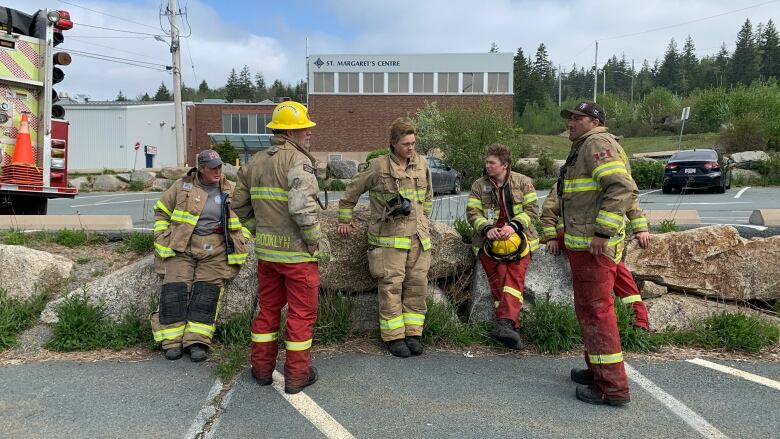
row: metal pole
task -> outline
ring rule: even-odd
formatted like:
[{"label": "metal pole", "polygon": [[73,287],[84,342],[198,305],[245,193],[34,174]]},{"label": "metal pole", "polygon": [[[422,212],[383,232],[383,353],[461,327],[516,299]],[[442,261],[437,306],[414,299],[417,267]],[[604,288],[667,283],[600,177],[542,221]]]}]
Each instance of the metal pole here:
[{"label": "metal pole", "polygon": [[685,119],[683,119],[682,122],[681,129],[678,141],[678,151],[682,150],[681,149],[681,143],[684,127],[685,123]]},{"label": "metal pole", "polygon": [[632,58],[632,67],[631,86],[631,104],[633,108],[634,98],[634,80],[635,72],[634,65],[634,61]]},{"label": "metal pole", "polygon": [[597,102],[597,91],[598,61],[598,41],[596,41],[595,44],[595,48],[594,71],[594,79],[593,100],[595,102]]},{"label": "metal pole", "polygon": [[173,89],[175,108],[175,121],[174,125],[176,142],[177,160],[179,166],[183,166],[186,161],[184,138],[181,90],[181,70],[180,49],[179,32],[176,23],[177,15],[176,0],[169,0],[171,31],[171,41],[170,50],[172,54],[173,72]]},{"label": "metal pole", "polygon": [[603,88],[602,95],[605,95],[606,93],[606,69],[603,69],[602,73],[603,75],[603,79],[602,86]]},{"label": "metal pole", "polygon": [[306,52],[305,56],[306,64],[306,102],[305,104],[308,108],[309,102],[309,90],[310,86],[309,79],[309,40],[307,36],[306,39]]},{"label": "metal pole", "polygon": [[562,80],[562,76],[561,67],[559,64],[558,69],[559,76],[558,87],[558,105],[560,108],[561,104],[561,100]]}]

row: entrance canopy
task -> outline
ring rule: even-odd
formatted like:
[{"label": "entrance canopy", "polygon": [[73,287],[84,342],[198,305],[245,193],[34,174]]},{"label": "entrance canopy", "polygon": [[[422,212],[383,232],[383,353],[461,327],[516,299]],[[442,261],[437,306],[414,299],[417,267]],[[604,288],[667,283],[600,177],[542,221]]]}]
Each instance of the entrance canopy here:
[{"label": "entrance canopy", "polygon": [[228,141],[239,154],[240,158],[240,163],[243,164],[249,161],[254,153],[267,149],[271,146],[271,134],[248,134],[226,133],[208,133],[209,138],[212,145],[222,143]]}]

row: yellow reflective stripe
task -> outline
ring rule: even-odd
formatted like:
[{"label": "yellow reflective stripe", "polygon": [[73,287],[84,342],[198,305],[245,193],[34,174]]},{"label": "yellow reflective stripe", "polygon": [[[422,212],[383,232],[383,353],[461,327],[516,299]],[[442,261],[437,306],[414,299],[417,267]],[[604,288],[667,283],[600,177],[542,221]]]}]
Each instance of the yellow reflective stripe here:
[{"label": "yellow reflective stripe", "polygon": [[636,302],[641,302],[642,300],[641,295],[632,295],[621,298],[622,303],[625,304],[630,304]]},{"label": "yellow reflective stripe", "polygon": [[564,224],[562,223],[558,223],[556,227],[557,231],[558,229],[559,231],[564,229]]},{"label": "yellow reflective stripe", "polygon": [[227,261],[228,259],[228,264],[241,264],[245,263],[248,256],[248,253],[231,253],[233,254],[228,254]]},{"label": "yellow reflective stripe", "polygon": [[311,348],[312,344],[312,338],[304,341],[291,341],[287,340],[285,341],[286,349],[289,351],[303,351]]},{"label": "yellow reflective stripe", "polygon": [[210,325],[197,322],[188,321],[184,332],[196,333],[205,336],[209,338],[213,337],[215,329],[215,325]]},{"label": "yellow reflective stripe", "polygon": [[424,213],[430,215],[431,211],[432,213],[432,208],[433,204],[432,201],[424,201],[423,203]]},{"label": "yellow reflective stripe", "polygon": [[288,191],[282,188],[278,187],[269,187],[264,186],[260,187],[251,187],[250,191],[250,195],[252,200],[265,200],[284,201],[288,201]]},{"label": "yellow reflective stripe", "polygon": [[229,230],[239,230],[242,226],[242,225],[239,219],[235,217],[230,217],[228,221],[228,226]]},{"label": "yellow reflective stripe", "polygon": [[522,204],[525,205],[533,203],[538,201],[538,195],[534,192],[529,192],[531,193],[527,193],[524,195]]},{"label": "yellow reflective stripe", "polygon": [[529,248],[532,252],[537,250],[540,248],[539,239],[537,238],[538,239],[534,239],[528,240],[528,242]]},{"label": "yellow reflective stripe", "polygon": [[425,314],[409,313],[402,313],[404,325],[413,326],[423,326],[425,319]]},{"label": "yellow reflective stripe", "polygon": [[241,228],[241,232],[244,238],[249,239],[247,240],[251,239],[252,235],[250,231],[250,230],[245,227],[242,226]]},{"label": "yellow reflective stripe", "polygon": [[175,256],[175,253],[171,248],[167,247],[155,242],[154,245],[155,249],[156,249],[159,256],[164,259],[166,258]]},{"label": "yellow reflective stripe", "polygon": [[384,320],[380,319],[379,321],[380,329],[383,330],[391,330],[400,328],[404,327],[404,323],[403,314],[388,320]]},{"label": "yellow reflective stripe", "polygon": [[243,222],[244,226],[245,227],[250,231],[254,231],[256,228],[256,221],[255,217],[250,217]]},{"label": "yellow reflective stripe", "polygon": [[592,176],[594,180],[599,181],[604,177],[616,173],[622,173],[627,174],[627,171],[623,162],[618,160],[605,163],[594,168],[592,172]]},{"label": "yellow reflective stripe", "polygon": [[256,246],[255,251],[257,259],[270,262],[287,263],[316,262],[317,258],[306,252],[285,251],[279,250],[273,250]]},{"label": "yellow reflective stripe", "polygon": [[160,342],[166,340],[175,340],[180,338],[183,336],[185,329],[185,325],[181,324],[183,325],[171,328],[162,329],[157,331],[153,331],[154,342]]},{"label": "yellow reflective stripe", "polygon": [[649,224],[647,218],[643,217],[639,217],[632,220],[630,222],[632,229],[647,229]]},{"label": "yellow reflective stripe", "polygon": [[623,361],[623,352],[619,352],[612,354],[594,354],[588,353],[588,359],[591,364],[614,364],[619,363]]},{"label": "yellow reflective stripe", "polygon": [[156,220],[154,224],[154,232],[158,232],[168,230],[170,225],[170,222],[165,220]]},{"label": "yellow reflective stripe", "polygon": [[193,225],[196,225],[200,215],[194,215],[186,211],[175,209],[171,216],[171,221],[181,222]]},{"label": "yellow reflective stripe", "polygon": [[353,212],[353,208],[342,208],[338,209],[338,219],[339,221],[348,222],[352,220]]},{"label": "yellow reflective stripe", "polygon": [[308,242],[316,241],[320,238],[321,234],[321,228],[319,222],[313,226],[301,230],[301,234],[304,240]]},{"label": "yellow reflective stripe", "polygon": [[523,211],[523,203],[513,204],[513,214],[517,215]]},{"label": "yellow reflective stripe", "polygon": [[600,191],[601,187],[598,182],[591,178],[581,178],[579,179],[564,180],[564,193],[569,193],[589,191]]},{"label": "yellow reflective stripe", "polygon": [[523,293],[520,291],[516,289],[509,286],[504,286],[502,290],[503,292],[511,295],[515,297],[522,303],[523,301]]},{"label": "yellow reflective stripe", "polygon": [[483,217],[480,217],[476,219],[474,223],[474,228],[475,230],[479,230],[484,224],[488,223],[488,221],[487,219]]},{"label": "yellow reflective stripe", "polygon": [[156,209],[161,210],[166,213],[169,217],[172,215],[171,210],[167,208],[161,200],[157,200],[157,201],[154,207]]},{"label": "yellow reflective stripe", "polygon": [[618,229],[624,225],[623,217],[614,213],[602,210],[598,210],[598,215],[596,219],[596,223],[600,224],[613,229]]},{"label": "yellow reflective stripe", "polygon": [[476,208],[482,211],[483,207],[481,200],[477,198],[469,197],[467,203],[467,207],[470,208]]},{"label": "yellow reflective stripe", "polygon": [[431,238],[422,238],[424,239],[420,239],[421,244],[424,251],[426,251],[432,248],[432,243]]},{"label": "yellow reflective stripe", "polygon": [[524,212],[523,212],[516,214],[513,220],[518,220],[522,223],[524,227],[529,228],[531,224],[531,220],[530,216],[526,213]]},{"label": "yellow reflective stripe", "polygon": [[385,247],[401,249],[411,249],[411,239],[408,237],[384,236],[379,236],[369,233],[368,236],[368,244],[373,246],[380,247]]},{"label": "yellow reflective stripe", "polygon": [[543,233],[546,235],[555,235],[556,233],[556,228],[547,226],[548,227],[543,227]]},{"label": "yellow reflective stripe", "polygon": [[[593,237],[571,235],[565,232],[564,237],[564,241],[567,248],[574,249],[588,249]],[[623,241],[623,236],[621,235],[611,237],[608,243],[608,246],[612,247],[616,246]]]},{"label": "yellow reflective stripe", "polygon": [[270,342],[274,341],[278,339],[278,332],[266,333],[256,333],[252,332],[251,337],[251,341],[255,343],[261,343]]}]

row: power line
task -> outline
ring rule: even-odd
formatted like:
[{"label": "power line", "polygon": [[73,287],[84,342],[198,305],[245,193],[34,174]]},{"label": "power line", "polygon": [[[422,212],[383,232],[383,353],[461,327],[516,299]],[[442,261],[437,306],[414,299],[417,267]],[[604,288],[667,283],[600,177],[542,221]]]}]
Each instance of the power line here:
[{"label": "power line", "polygon": [[85,27],[100,29],[131,34],[143,35],[154,36],[159,34],[132,31],[121,29],[111,28],[92,25],[82,23],[78,23],[74,22],[74,25],[77,25]]},{"label": "power line", "polygon": [[188,43],[187,48],[188,56],[190,60],[192,70],[195,82],[195,83],[196,88],[199,84],[197,77],[191,51],[191,47]]},{"label": "power line", "polygon": [[[122,52],[142,57],[156,61],[162,63],[166,62],[151,57],[147,54],[144,54],[125,50],[110,46],[98,44],[96,43],[84,41],[75,41],[79,44],[85,44],[105,48],[110,49],[114,51]],[[67,43],[65,44],[70,46]]]},{"label": "power line", "polygon": [[127,66],[132,66],[145,68],[161,72],[164,72],[168,69],[165,69],[148,65],[138,64],[130,62],[124,61],[119,61],[111,59],[106,58],[101,56],[96,56],[84,53],[74,53],[74,55],[104,61],[118,63]]},{"label": "power line", "polygon": [[102,36],[80,35],[74,35],[68,34],[68,38],[74,38],[81,39],[79,38],[98,39],[155,39],[151,36]]},{"label": "power line", "polygon": [[88,56],[100,57],[113,60],[129,62],[140,64],[145,64],[165,68],[170,67],[164,64],[156,63],[145,61],[114,56],[103,54],[70,49],[67,52],[81,55]]},{"label": "power line", "polygon": [[599,41],[604,41],[629,37],[636,36],[661,30],[663,30],[703,21],[722,16],[766,5],[766,4],[775,3],[780,0],[772,0],[768,1],[741,8],[706,17],[701,18],[679,23],[646,30],[632,33],[596,39]]},{"label": "power line", "polygon": [[110,14],[97,10],[88,8],[68,1],[62,0],[58,0],[62,3],[77,7],[83,9],[103,15],[124,21],[149,28],[156,29],[156,28],[147,24],[141,23],[136,21],[130,20],[126,18]]}]

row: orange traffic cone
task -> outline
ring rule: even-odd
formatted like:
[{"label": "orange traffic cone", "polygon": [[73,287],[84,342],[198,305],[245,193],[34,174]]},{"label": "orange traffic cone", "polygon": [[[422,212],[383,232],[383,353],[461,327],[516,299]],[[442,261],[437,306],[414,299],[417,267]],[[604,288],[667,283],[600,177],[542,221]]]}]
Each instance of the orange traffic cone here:
[{"label": "orange traffic cone", "polygon": [[31,167],[35,167],[35,162],[29,129],[29,123],[27,114],[23,113],[21,118],[21,122],[18,131],[15,145],[11,162],[12,165]]}]

